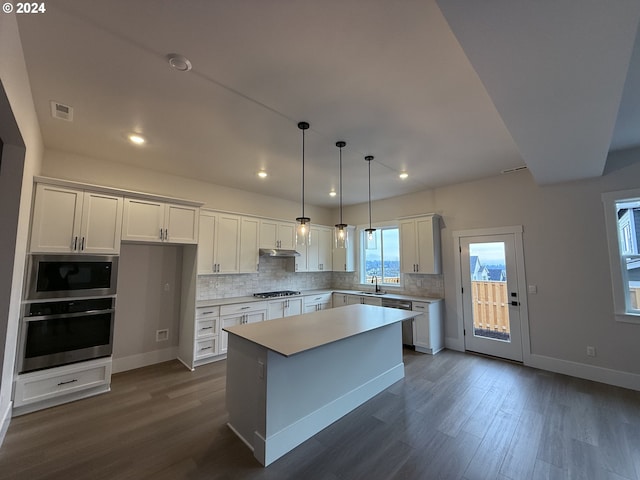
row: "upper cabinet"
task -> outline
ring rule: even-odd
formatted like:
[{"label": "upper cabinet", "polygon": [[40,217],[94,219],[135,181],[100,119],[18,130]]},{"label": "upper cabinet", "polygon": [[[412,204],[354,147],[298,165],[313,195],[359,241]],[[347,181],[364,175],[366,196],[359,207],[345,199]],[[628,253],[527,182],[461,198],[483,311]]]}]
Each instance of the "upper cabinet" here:
[{"label": "upper cabinet", "polygon": [[437,274],[441,274],[440,245],[440,236],[439,215],[427,215],[425,216],[401,219],[399,223],[400,233],[400,243],[401,269],[403,273]]},{"label": "upper cabinet", "polygon": [[356,267],[355,258],[355,246],[356,242],[355,233],[355,226],[347,226],[348,238],[347,248],[333,248],[332,263],[332,270],[336,272],[354,272]]},{"label": "upper cabinet", "polygon": [[312,226],[310,230],[310,243],[307,247],[307,271],[311,272],[322,271],[332,271],[332,238],[333,230],[327,227],[317,226]]},{"label": "upper cabinet", "polygon": [[122,241],[131,241],[153,243],[193,244],[198,243],[198,218],[199,208],[194,206],[166,203],[161,201],[133,198],[124,198],[124,214],[122,230]]},{"label": "upper cabinet", "polygon": [[114,195],[39,183],[36,187],[34,209],[32,221],[30,251],[45,253],[113,254],[119,253],[123,210],[123,197]]},{"label": "upper cabinet", "polygon": [[219,274],[252,273],[257,271],[258,265],[258,248],[259,220],[255,218],[238,216],[238,215],[202,210],[200,214],[200,223],[198,249],[198,274]]},{"label": "upper cabinet", "polygon": [[292,250],[296,248],[295,237],[295,224],[291,222],[281,222],[273,220],[262,219],[260,222],[260,248],[279,249],[287,249]]}]

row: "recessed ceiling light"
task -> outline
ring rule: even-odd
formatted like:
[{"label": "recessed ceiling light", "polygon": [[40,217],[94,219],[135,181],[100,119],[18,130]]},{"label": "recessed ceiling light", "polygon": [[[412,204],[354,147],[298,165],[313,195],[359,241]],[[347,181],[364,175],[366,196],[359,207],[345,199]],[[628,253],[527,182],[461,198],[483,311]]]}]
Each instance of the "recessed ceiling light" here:
[{"label": "recessed ceiling light", "polygon": [[331,190],[333,191],[330,191],[329,195],[331,196],[329,197],[334,197],[338,194],[337,193],[335,190]]},{"label": "recessed ceiling light", "polygon": [[266,171],[262,170],[257,173],[257,175],[261,178],[266,178],[268,175]]},{"label": "recessed ceiling light", "polygon": [[184,72],[188,71],[192,69],[192,64],[187,58],[182,55],[176,54],[175,53],[167,55],[168,62],[171,67],[179,71],[183,71]]},{"label": "recessed ceiling light", "polygon": [[128,139],[133,143],[137,145],[141,145],[145,143],[147,141],[146,140],[142,135],[133,133],[135,134],[130,134],[128,135]]},{"label": "recessed ceiling light", "polygon": [[404,180],[404,179],[408,178],[408,173],[406,172],[402,172],[399,174],[399,178]]}]

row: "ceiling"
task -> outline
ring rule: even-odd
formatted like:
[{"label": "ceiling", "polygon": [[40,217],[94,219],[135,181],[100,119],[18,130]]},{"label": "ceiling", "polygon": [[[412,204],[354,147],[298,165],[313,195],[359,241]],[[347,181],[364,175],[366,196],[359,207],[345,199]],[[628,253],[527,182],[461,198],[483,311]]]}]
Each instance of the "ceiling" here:
[{"label": "ceiling", "polygon": [[[539,184],[602,175],[608,150],[640,146],[640,39],[636,39],[640,10],[638,0],[542,0],[538,1],[408,0],[399,3],[385,0],[163,0],[49,0],[45,14],[19,15],[19,27],[35,104],[46,148],[65,151],[297,201],[301,195],[302,134],[296,123],[309,121],[305,152],[305,201],[318,206],[335,207],[339,199],[328,197],[329,190],[339,188],[337,140],[348,142],[343,151],[344,204],[367,201],[367,163],[363,156],[372,155],[372,199],[380,199],[498,174],[502,170],[526,164]],[[73,123],[54,119],[49,112],[52,100],[74,107]],[[166,56],[172,52],[185,55],[194,67],[187,73],[169,68]],[[126,140],[129,132],[143,133],[149,141],[138,148]],[[256,174],[262,168],[270,175],[260,180]],[[397,176],[402,170],[410,175],[405,181]]]}]

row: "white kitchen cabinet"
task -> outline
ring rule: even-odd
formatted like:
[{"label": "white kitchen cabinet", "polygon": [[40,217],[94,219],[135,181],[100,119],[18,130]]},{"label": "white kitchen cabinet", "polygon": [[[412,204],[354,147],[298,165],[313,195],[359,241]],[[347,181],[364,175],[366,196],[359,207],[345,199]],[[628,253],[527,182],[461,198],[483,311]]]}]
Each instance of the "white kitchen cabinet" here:
[{"label": "white kitchen cabinet", "polygon": [[224,328],[244,324],[265,321],[267,318],[267,310],[268,312],[267,302],[248,302],[246,303],[224,305],[220,307],[219,354],[226,354],[228,342],[228,333],[222,330]]},{"label": "white kitchen cabinet", "polygon": [[310,295],[304,297],[304,313],[309,313],[327,309],[332,307],[332,293],[321,293],[320,294]]},{"label": "white kitchen cabinet", "polygon": [[153,243],[192,244],[198,243],[198,218],[199,208],[192,206],[167,203],[159,201],[135,198],[124,198],[124,214],[122,230],[122,241]]},{"label": "white kitchen cabinet", "polygon": [[310,243],[307,247],[307,271],[313,272],[322,271],[331,271],[332,267],[332,238],[333,230],[327,227],[315,226],[310,227]]},{"label": "white kitchen cabinet", "polygon": [[335,308],[343,306],[348,305],[348,299],[349,295],[341,293],[333,293],[332,296],[332,307]]},{"label": "white kitchen cabinet", "polygon": [[240,241],[241,217],[234,215],[203,210],[200,212],[198,250],[198,274],[231,274],[240,272]]},{"label": "white kitchen cabinet", "polygon": [[17,375],[15,384],[14,415],[26,413],[109,391],[112,371],[112,361],[111,357],[93,360]]},{"label": "white kitchen cabinet", "polygon": [[244,217],[241,219],[239,255],[239,273],[254,273],[258,271],[259,255],[259,250],[258,246],[259,240],[259,226],[260,222],[258,218]]},{"label": "white kitchen cabinet", "polygon": [[401,219],[399,223],[400,241],[401,271],[405,273],[436,274],[441,273],[440,238],[439,215],[428,215],[426,216],[414,217]]},{"label": "white kitchen cabinet", "polygon": [[296,248],[295,235],[295,223],[291,222],[284,222],[265,219],[260,220],[260,248],[277,249],[285,249],[292,250]]},{"label": "white kitchen cabinet", "polygon": [[347,305],[354,304],[363,304],[381,306],[382,304],[382,299],[378,297],[366,295],[347,295]]},{"label": "white kitchen cabinet", "polygon": [[303,308],[303,301],[302,297],[298,297],[294,298],[291,298],[268,301],[268,320],[302,314]]},{"label": "white kitchen cabinet", "polygon": [[45,253],[115,254],[119,253],[123,210],[123,197],[120,196],[39,183],[36,188],[31,235],[30,251]]},{"label": "white kitchen cabinet", "polygon": [[333,248],[332,261],[332,270],[335,272],[354,272],[356,268],[356,249],[355,226],[347,226],[348,238],[347,248]]},{"label": "white kitchen cabinet", "polygon": [[414,318],[413,322],[414,328],[414,343],[416,351],[424,353],[435,354],[444,348],[444,336],[442,312],[441,306],[443,301],[429,302],[413,302],[412,304],[412,310],[424,313]]},{"label": "white kitchen cabinet", "polygon": [[294,257],[295,272],[304,272],[308,271],[308,267],[307,254],[308,251],[307,246],[296,246],[296,251],[300,254]]}]

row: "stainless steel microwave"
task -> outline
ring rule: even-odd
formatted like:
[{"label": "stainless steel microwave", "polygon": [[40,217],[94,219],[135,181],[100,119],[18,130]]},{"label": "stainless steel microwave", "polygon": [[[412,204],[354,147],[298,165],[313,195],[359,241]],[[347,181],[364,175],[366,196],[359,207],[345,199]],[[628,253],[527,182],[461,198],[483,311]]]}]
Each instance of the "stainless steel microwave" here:
[{"label": "stainless steel microwave", "polygon": [[32,300],[61,298],[90,297],[116,294],[118,256],[96,255],[79,255],[31,254],[28,260],[28,276],[26,284],[26,300]]}]

